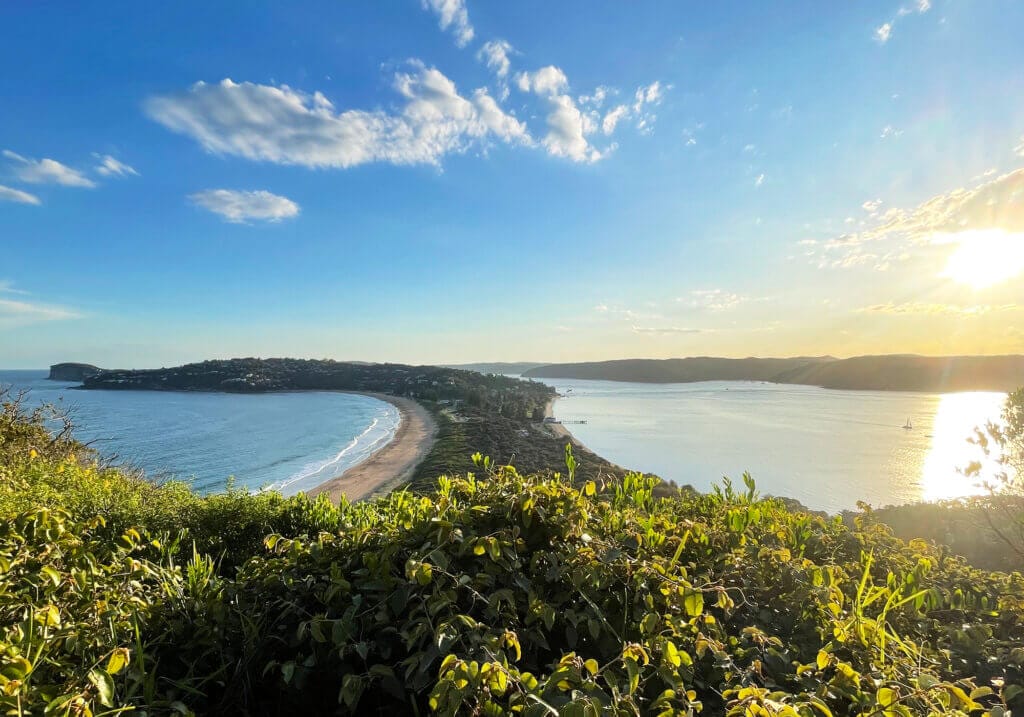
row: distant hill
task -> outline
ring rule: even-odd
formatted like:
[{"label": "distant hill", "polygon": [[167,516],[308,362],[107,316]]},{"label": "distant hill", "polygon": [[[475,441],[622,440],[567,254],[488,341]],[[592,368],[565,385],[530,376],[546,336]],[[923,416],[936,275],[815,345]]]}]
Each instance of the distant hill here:
[{"label": "distant hill", "polygon": [[485,374],[493,374],[520,375],[532,369],[547,365],[539,362],[496,362],[494,363],[476,363],[449,365],[443,365],[447,368],[459,369],[473,371]]},{"label": "distant hill", "polygon": [[673,383],[724,380],[773,380],[780,374],[799,371],[809,367],[834,360],[829,357],[821,358],[806,357],[788,358],[753,358],[733,359],[709,357],[694,357],[678,359],[630,359],[596,362],[556,364],[535,368],[524,373],[524,377],[543,378],[569,378],[658,383]]},{"label": "distant hill", "polygon": [[718,380],[757,380],[788,384],[812,385],[836,389],[865,390],[893,390],[942,392],[976,390],[1009,391],[1024,385],[1024,355],[934,357],[910,355],[883,355],[838,359],[831,357],[759,358],[734,359],[705,357],[677,359],[636,359],[541,366],[525,372],[523,377],[587,379],[655,383],[677,383]]}]

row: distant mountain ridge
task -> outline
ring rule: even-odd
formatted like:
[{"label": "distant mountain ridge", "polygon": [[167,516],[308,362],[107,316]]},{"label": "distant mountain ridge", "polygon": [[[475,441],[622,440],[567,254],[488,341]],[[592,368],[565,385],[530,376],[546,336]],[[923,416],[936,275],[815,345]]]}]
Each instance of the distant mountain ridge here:
[{"label": "distant mountain ridge", "polygon": [[787,384],[813,385],[831,389],[947,392],[954,391],[1010,391],[1024,385],[1024,355],[935,357],[912,355],[881,355],[838,359],[833,357],[751,358],[735,359],[708,357],[696,357],[676,359],[632,359],[547,365],[528,370],[522,376],[529,378],[566,378],[651,383],[683,383],[703,381],[748,380]]}]

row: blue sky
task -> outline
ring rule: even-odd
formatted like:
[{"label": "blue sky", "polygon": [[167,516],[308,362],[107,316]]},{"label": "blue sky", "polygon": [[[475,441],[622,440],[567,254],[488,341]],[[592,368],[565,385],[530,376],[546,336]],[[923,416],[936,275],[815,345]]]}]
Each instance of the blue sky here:
[{"label": "blue sky", "polygon": [[229,355],[283,355],[414,362],[601,359],[638,356],[1024,352],[1024,45],[1024,5],[1014,0],[915,0],[844,3],[490,2],[483,0],[396,0],[388,2],[224,3],[6,3],[0,14],[0,263],[0,367],[34,367],[71,359],[111,366],[155,366]]}]

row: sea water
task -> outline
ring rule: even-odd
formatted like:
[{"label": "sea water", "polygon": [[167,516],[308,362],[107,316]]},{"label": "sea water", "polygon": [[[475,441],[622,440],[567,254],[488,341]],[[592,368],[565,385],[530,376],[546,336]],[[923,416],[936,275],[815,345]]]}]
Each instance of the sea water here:
[{"label": "sea water", "polygon": [[[555,418],[587,421],[565,425],[581,442],[601,456],[624,467],[648,472],[706,491],[727,476],[740,485],[744,470],[753,476],[761,492],[796,498],[811,508],[832,511],[855,508],[858,501],[880,506],[959,497],[982,492],[977,479],[965,477],[960,471],[975,460],[983,460],[980,449],[969,441],[976,428],[999,418],[1006,394],[981,392],[943,394],[829,390],[816,387],[749,382],[709,382],[674,384],[648,384],[601,381],[547,379],[564,396],[555,403]],[[982,461],[984,474],[990,476],[995,469],[992,461]]]},{"label": "sea water", "polygon": [[153,480],[176,478],[189,481],[199,493],[224,491],[230,477],[236,486],[252,490],[274,488],[288,494],[305,491],[361,462],[392,439],[399,423],[399,411],[391,404],[366,396],[335,392],[293,392],[253,394],[88,390],[76,390],[76,383],[48,381],[46,371],[0,371],[0,384],[18,391],[27,389],[30,403],[53,403],[71,413],[77,438],[90,444],[105,456],[144,469]]}]

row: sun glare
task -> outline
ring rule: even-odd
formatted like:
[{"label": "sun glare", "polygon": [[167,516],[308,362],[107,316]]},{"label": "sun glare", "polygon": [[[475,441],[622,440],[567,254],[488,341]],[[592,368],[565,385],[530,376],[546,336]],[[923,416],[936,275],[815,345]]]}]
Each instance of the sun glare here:
[{"label": "sun glare", "polygon": [[942,276],[978,289],[983,289],[1007,281],[1024,271],[1024,234],[1007,232],[997,229],[988,229],[945,235],[935,239],[935,243],[957,243],[957,247],[949,256]]},{"label": "sun glare", "polygon": [[[996,456],[985,457],[981,449],[967,441],[974,436],[974,429],[999,415],[1006,394],[988,392],[967,392],[943,395],[931,427],[930,448],[922,468],[922,500],[931,501],[963,497],[981,492],[978,484],[984,480],[992,480],[999,469]],[[960,473],[958,469],[965,469],[973,461],[980,461],[981,470],[978,476],[969,478]]]}]

